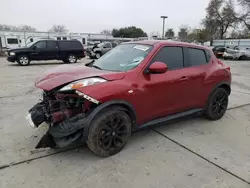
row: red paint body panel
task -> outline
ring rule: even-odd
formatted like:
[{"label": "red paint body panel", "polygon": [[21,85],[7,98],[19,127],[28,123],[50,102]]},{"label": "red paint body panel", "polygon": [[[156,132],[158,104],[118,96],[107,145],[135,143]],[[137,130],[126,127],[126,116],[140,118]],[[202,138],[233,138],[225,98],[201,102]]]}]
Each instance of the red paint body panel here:
[{"label": "red paint body panel", "polygon": [[123,72],[119,73],[101,70],[96,69],[87,67],[83,65],[62,65],[57,67],[56,67],[49,70],[45,72],[40,76],[36,79],[35,84],[38,88],[48,91],[59,86],[69,83],[73,81],[85,78],[94,77],[101,77],[110,81],[115,80],[121,79],[127,74]]},{"label": "red paint body panel", "polygon": [[[187,110],[197,108],[204,108],[206,104],[208,97],[215,86],[219,83],[225,82],[226,83],[231,84],[231,74],[227,67],[216,58],[211,50],[204,47],[186,43],[181,43],[161,41],[137,41],[132,43],[134,43],[154,45],[154,48],[148,55],[136,68],[124,73],[118,73],[99,70],[82,66],[61,66],[45,73],[36,80],[36,86],[45,90],[50,90],[61,85],[80,79],[99,76],[110,81],[107,82],[85,87],[79,89],[77,90],[103,103],[113,100],[122,100],[128,102],[134,107],[137,117],[137,122],[139,125],[151,120]],[[145,74],[143,72],[152,59],[162,46],[173,46],[196,47],[202,49],[210,50],[212,56],[210,62],[204,65],[168,71],[162,74]]]}]

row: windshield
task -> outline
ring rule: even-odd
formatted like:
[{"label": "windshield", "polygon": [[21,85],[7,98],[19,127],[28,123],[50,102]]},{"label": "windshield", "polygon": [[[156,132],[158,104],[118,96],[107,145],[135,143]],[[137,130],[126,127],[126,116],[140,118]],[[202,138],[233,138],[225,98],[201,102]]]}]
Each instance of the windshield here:
[{"label": "windshield", "polygon": [[125,72],[134,68],[140,64],[152,49],[153,47],[154,46],[139,44],[121,44],[108,52],[99,59],[92,65],[101,68],[99,69],[106,70],[120,72]]},{"label": "windshield", "polygon": [[101,47],[106,43],[100,43],[96,45],[99,47]]},{"label": "windshield", "polygon": [[26,43],[26,47],[30,47],[31,46],[35,43],[37,42],[31,42],[27,44]]}]

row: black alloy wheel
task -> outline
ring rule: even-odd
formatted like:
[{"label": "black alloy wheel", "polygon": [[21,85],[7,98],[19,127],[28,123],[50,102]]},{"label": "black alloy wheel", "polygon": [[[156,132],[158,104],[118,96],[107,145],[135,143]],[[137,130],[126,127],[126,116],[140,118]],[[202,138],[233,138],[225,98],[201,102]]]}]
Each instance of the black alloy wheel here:
[{"label": "black alloy wheel", "polygon": [[227,91],[223,88],[218,88],[210,97],[206,111],[206,115],[209,119],[213,120],[217,120],[221,118],[225,113],[227,109],[228,105],[228,95],[229,95]]},{"label": "black alloy wheel", "polygon": [[106,109],[98,114],[96,116],[92,122],[90,126],[88,138],[87,143],[88,147],[97,155],[103,157],[107,157],[115,154],[121,151],[124,146],[126,145],[127,141],[131,134],[131,130],[132,124],[130,119],[126,112],[124,111],[113,108],[109,108],[111,109]]},{"label": "black alloy wheel", "polygon": [[222,112],[223,114],[225,110],[226,110],[228,102],[228,98],[226,93],[224,92],[219,92],[214,98],[212,108],[212,112],[213,112],[215,116],[220,116]]},{"label": "black alloy wheel", "polygon": [[101,147],[105,150],[110,151],[122,145],[126,142],[126,139],[129,134],[129,132],[125,123],[124,119],[116,115],[115,115],[108,117],[101,131],[99,136],[100,140],[99,139]]}]

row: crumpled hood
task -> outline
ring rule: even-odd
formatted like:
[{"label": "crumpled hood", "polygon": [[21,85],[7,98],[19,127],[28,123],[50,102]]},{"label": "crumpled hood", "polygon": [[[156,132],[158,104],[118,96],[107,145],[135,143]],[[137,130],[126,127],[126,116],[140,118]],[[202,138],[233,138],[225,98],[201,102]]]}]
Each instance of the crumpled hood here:
[{"label": "crumpled hood", "polygon": [[95,77],[101,77],[105,79],[110,81],[114,80],[118,80],[124,78],[125,74],[125,72],[113,72],[101,70],[94,68],[88,67],[84,65],[62,65],[51,69],[45,72],[37,78],[35,82],[35,86],[46,91],[49,91],[55,88],[68,83],[78,80],[86,78]]}]

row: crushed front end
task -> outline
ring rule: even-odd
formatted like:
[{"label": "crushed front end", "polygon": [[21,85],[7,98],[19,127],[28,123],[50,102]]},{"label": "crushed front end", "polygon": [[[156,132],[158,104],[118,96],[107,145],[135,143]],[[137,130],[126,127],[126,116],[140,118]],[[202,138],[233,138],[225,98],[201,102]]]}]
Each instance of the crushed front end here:
[{"label": "crushed front end", "polygon": [[36,128],[44,122],[49,125],[49,129],[39,142],[35,148],[46,148],[44,147],[58,148],[65,147],[73,143],[81,141],[86,141],[87,134],[85,134],[87,129],[88,124],[87,117],[88,113],[98,105],[98,102],[93,100],[89,97],[77,91],[61,92],[55,90],[50,92],[45,91],[43,92],[41,101],[35,105],[29,110],[29,114],[26,117],[32,127]]}]

